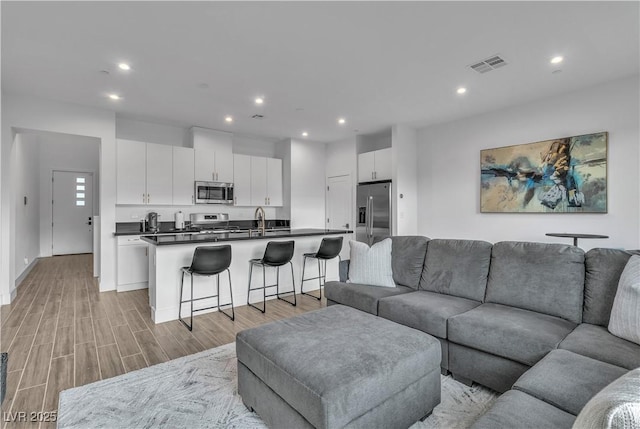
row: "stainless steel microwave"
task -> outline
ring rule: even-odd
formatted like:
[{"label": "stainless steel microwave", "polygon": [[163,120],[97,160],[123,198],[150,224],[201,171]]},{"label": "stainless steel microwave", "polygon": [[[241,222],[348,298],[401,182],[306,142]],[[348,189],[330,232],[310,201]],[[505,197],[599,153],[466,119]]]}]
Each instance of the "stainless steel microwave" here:
[{"label": "stainless steel microwave", "polygon": [[209,182],[195,181],[195,204],[234,204],[234,187],[233,183],[215,182]]}]

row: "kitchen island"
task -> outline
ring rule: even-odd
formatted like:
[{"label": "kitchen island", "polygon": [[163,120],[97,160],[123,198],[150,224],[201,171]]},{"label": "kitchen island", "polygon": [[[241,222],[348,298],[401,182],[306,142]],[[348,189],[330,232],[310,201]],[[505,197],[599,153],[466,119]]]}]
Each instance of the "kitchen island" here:
[{"label": "kitchen island", "polygon": [[[149,299],[152,319],[156,324],[178,319],[180,296],[181,267],[190,266],[195,248],[199,246],[211,246],[228,244],[232,246],[232,261],[230,267],[234,305],[238,307],[247,304],[247,295],[249,280],[249,260],[262,257],[268,241],[295,241],[295,250],[293,260],[296,293],[300,292],[302,273],[303,254],[317,251],[323,236],[344,236],[344,241],[341,256],[344,260],[349,258],[349,240],[353,239],[353,230],[302,229],[291,230],[267,230],[263,233],[257,230],[221,233],[177,234],[145,235],[141,239],[149,244]],[[194,298],[215,294],[215,277],[206,277],[194,276]],[[230,301],[227,275],[223,273],[220,277],[220,302],[224,304]],[[282,292],[291,290],[290,270],[285,267],[280,272],[280,284]],[[338,280],[338,259],[327,262],[327,281]],[[318,273],[317,263],[307,263],[305,277],[316,277]],[[209,307],[216,304],[215,298],[194,302],[194,309]],[[276,268],[267,268],[266,275],[267,284],[275,284]],[[262,284],[262,273],[260,269],[253,269],[253,281],[255,285]],[[318,280],[305,282],[305,291],[318,289],[319,285]],[[251,302],[262,300],[261,292],[252,292]],[[185,298],[188,297],[189,276],[185,276]],[[186,303],[183,310],[183,315],[187,316],[188,311]],[[273,287],[267,294],[276,292]],[[214,309],[195,313],[200,314]]]}]

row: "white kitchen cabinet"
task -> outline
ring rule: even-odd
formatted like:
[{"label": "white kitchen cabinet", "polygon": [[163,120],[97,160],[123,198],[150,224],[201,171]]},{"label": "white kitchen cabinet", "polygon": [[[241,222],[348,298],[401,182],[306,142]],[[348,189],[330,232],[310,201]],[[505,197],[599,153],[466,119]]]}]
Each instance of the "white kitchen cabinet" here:
[{"label": "white kitchen cabinet", "polygon": [[234,175],[233,181],[234,185],[234,205],[239,206],[249,206],[252,204],[251,197],[251,156],[238,154],[234,154],[234,163],[233,167]]},{"label": "white kitchen cabinet", "polygon": [[389,148],[374,151],[375,157],[375,175],[374,173],[375,180],[392,180],[392,150],[393,149]]},{"label": "white kitchen cabinet", "polygon": [[267,158],[267,176],[266,180],[267,184],[267,205],[272,206],[283,206],[283,184],[282,161],[281,159],[273,158]]},{"label": "white kitchen cabinet", "polygon": [[358,182],[366,182],[374,180],[375,162],[375,152],[366,152],[358,155]]},{"label": "white kitchen cabinet", "polygon": [[195,181],[233,182],[234,178],[233,171],[233,158],[232,141],[233,135],[230,133],[202,128],[192,127],[191,130],[195,155]]},{"label": "white kitchen cabinet", "polygon": [[117,140],[116,155],[117,162],[116,169],[116,204],[145,205],[163,205],[172,204],[173,196],[173,176],[172,171],[173,155],[172,146],[119,139]]},{"label": "white kitchen cabinet", "polygon": [[118,236],[117,259],[117,291],[119,292],[148,288],[149,268],[148,245],[137,236]]},{"label": "white kitchen cabinet", "polygon": [[118,139],[116,148],[117,164],[116,187],[117,196],[116,201],[117,204],[145,204],[146,200],[146,143],[135,141]]},{"label": "white kitchen cabinet", "polygon": [[148,143],[146,145],[146,182],[147,204],[154,205],[170,205],[173,201],[173,150],[172,146]]},{"label": "white kitchen cabinet", "polygon": [[263,206],[267,205],[267,158],[261,157],[251,157],[251,205],[256,206]]},{"label": "white kitchen cabinet", "polygon": [[385,180],[392,180],[392,149],[389,148],[358,154],[358,182],[367,182]]},{"label": "white kitchen cabinet", "polygon": [[173,186],[172,199],[173,205],[194,205],[194,149],[173,146]]},{"label": "white kitchen cabinet", "polygon": [[259,157],[251,157],[251,205],[256,206],[283,206],[282,159]]}]

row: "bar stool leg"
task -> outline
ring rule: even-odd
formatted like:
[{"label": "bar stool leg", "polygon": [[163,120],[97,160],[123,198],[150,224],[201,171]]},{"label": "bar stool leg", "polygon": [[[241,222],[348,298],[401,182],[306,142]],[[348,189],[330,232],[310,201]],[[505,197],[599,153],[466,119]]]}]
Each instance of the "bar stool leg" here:
[{"label": "bar stool leg", "polygon": [[181,270],[181,275],[180,294],[179,315],[179,321],[186,327],[191,331],[191,327],[182,319],[181,312],[183,301],[183,287],[185,271]]},{"label": "bar stool leg", "polygon": [[231,320],[234,321],[235,319],[235,313],[233,299],[232,285],[231,280],[230,271],[231,270],[227,269],[229,285],[230,292],[231,310],[232,315],[231,316]]},{"label": "bar stool leg", "polygon": [[192,272],[190,277],[191,281],[191,285],[190,304],[190,311],[191,309],[190,320],[191,325],[189,329],[191,332],[193,328],[193,296],[194,298],[193,291],[193,274]]},{"label": "bar stool leg", "polygon": [[304,291],[305,271],[306,263],[307,255],[303,256],[303,266],[301,280],[301,294],[306,294]]},{"label": "bar stool leg", "polygon": [[[263,309],[261,309],[255,305],[250,302],[250,292],[253,290],[258,290],[259,288],[255,289],[251,289],[252,275],[253,264],[254,263],[250,262],[250,268],[249,281],[247,297],[247,305],[256,309],[264,313],[266,309],[266,305],[263,305]],[[266,302],[266,294],[264,286],[262,289],[263,291],[263,304],[267,303]],[[262,266],[263,270],[263,285],[266,285],[266,279],[264,271],[264,266]]]},{"label": "bar stool leg", "polygon": [[262,313],[265,313],[266,311],[266,269],[264,265],[262,265],[263,279],[263,306]]},{"label": "bar stool leg", "polygon": [[293,269],[293,265],[291,261],[289,261],[290,267],[291,265],[291,270],[293,289],[292,291],[293,295],[293,302],[287,299],[283,298],[280,297],[279,286],[279,268],[278,266],[277,277],[277,281],[276,285],[277,289],[277,298],[290,304],[293,306],[297,305],[296,293],[295,288],[295,281]]}]

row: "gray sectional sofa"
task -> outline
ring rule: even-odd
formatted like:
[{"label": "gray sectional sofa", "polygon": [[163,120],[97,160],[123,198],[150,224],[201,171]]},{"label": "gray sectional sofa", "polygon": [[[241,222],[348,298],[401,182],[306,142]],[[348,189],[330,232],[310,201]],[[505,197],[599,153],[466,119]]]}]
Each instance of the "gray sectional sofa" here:
[{"label": "gray sectional sofa", "polygon": [[609,334],[607,327],[620,275],[633,252],[613,249],[594,249],[587,252],[570,245],[521,242],[501,242],[493,244],[484,241],[429,239],[425,237],[392,237],[392,264],[395,287],[391,288],[340,282],[329,282],[325,285],[326,303],[347,305],[428,333],[440,340],[442,353],[441,370],[468,384],[474,381],[504,393],[489,411],[475,423],[476,428],[517,427],[571,427],[576,416],[591,397],[621,375],[640,366],[640,346]]}]

